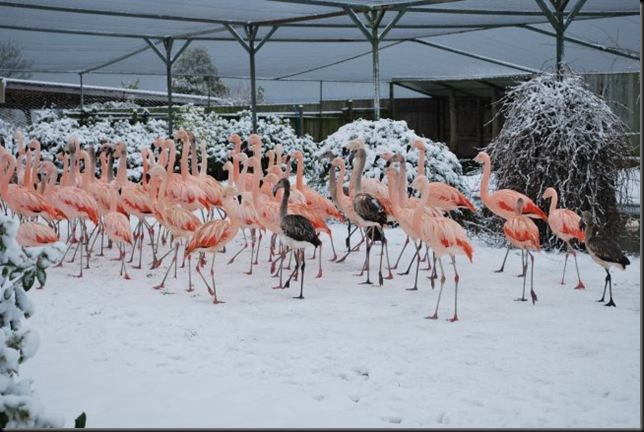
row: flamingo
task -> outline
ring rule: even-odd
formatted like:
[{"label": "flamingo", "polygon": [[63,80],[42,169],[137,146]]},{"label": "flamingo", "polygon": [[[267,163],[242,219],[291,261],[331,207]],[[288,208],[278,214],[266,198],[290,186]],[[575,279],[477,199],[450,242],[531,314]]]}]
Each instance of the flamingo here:
[{"label": "flamingo", "polygon": [[364,226],[367,234],[366,245],[366,257],[364,267],[367,272],[367,279],[363,284],[371,284],[369,272],[369,257],[372,244],[377,240],[381,241],[381,249],[379,273],[379,285],[383,285],[382,266],[382,260],[386,243],[386,238],[383,229],[391,213],[387,211],[381,200],[369,193],[362,191],[362,173],[364,169],[366,161],[366,153],[363,140],[353,140],[348,143],[346,147],[354,151],[355,164],[353,168],[351,181],[355,183],[353,186],[354,190],[352,199],[353,207],[360,219],[359,224]]},{"label": "flamingo", "polygon": [[[320,194],[315,190],[305,185],[303,180],[304,174],[304,157],[302,151],[296,150],[292,154],[293,158],[297,161],[296,178],[295,187],[304,195],[306,204],[317,216],[324,220],[331,219],[336,219],[344,223],[343,216],[333,202]],[[333,242],[333,238],[330,231],[328,233],[333,253],[333,256],[330,261],[335,261],[337,256]]]},{"label": "flamingo", "polygon": [[[474,159],[478,163],[483,164],[483,173],[480,186],[480,193],[482,202],[490,211],[506,220],[515,216],[518,199],[521,198],[523,203],[523,208],[522,213],[532,218],[539,218],[547,221],[547,215],[528,197],[516,191],[509,189],[502,189],[498,190],[494,193],[490,193],[488,189],[491,172],[491,161],[488,153],[481,150]],[[509,244],[501,268],[495,272],[503,272],[504,267],[510,248]]]},{"label": "flamingo", "polygon": [[156,268],[161,264],[156,255],[156,248],[153,241],[154,237],[154,229],[146,220],[147,217],[153,216],[152,204],[149,191],[146,191],[141,184],[130,182],[127,177],[127,150],[124,142],[120,141],[115,144],[112,152],[112,156],[119,161],[117,169],[116,180],[121,190],[120,195],[120,205],[125,212],[136,217],[138,221],[135,227],[133,237],[135,241],[135,245],[133,245],[131,258],[128,262],[133,260],[136,242],[139,242],[139,263],[134,268],[141,269],[143,238],[143,228],[146,227],[152,244],[153,262],[151,268]]},{"label": "flamingo", "polygon": [[[415,210],[412,208],[404,208],[400,206],[402,196],[398,195],[398,199],[392,199],[392,207],[393,215],[401,228],[407,237],[406,243],[411,240],[414,244],[417,254],[415,255],[417,263],[414,286],[411,288],[407,288],[407,290],[417,290],[418,274],[420,259],[420,254],[417,252],[420,250],[421,244],[417,244],[419,237],[419,232],[420,226],[413,225],[413,217]],[[396,179],[398,172],[393,164],[388,161],[386,171],[387,179],[390,197],[396,196],[395,187],[397,186]]]},{"label": "flamingo", "polygon": [[458,283],[460,279],[456,266],[455,255],[459,254],[466,255],[471,263],[473,259],[473,249],[468,240],[464,229],[454,220],[435,213],[427,213],[425,208],[431,194],[431,184],[425,175],[419,175],[412,183],[412,187],[421,191],[421,201],[414,211],[412,222],[419,230],[419,238],[431,247],[437,259],[441,272],[441,283],[434,314],[425,318],[430,319],[436,319],[445,279],[445,275],[442,263],[442,256],[449,255],[454,269],[455,294],[454,315],[448,321],[453,322],[458,321],[457,308]]},{"label": "flamingo", "polygon": [[119,250],[119,259],[121,262],[121,267],[119,275],[124,277],[128,281],[130,277],[127,272],[125,264],[125,244],[133,245],[133,238],[129,218],[117,210],[117,204],[118,200],[116,186],[116,181],[109,184],[109,188],[107,192],[110,205],[109,211],[103,215],[103,229],[110,240],[114,243],[116,243]]},{"label": "flamingo", "polygon": [[[81,240],[79,247],[88,241],[87,229],[85,222],[88,218],[96,227],[99,224],[98,205],[96,201],[88,191],[76,186],[75,158],[79,143],[78,139],[74,136],[72,136],[69,143],[68,150],[70,154],[69,185],[61,186],[56,192],[54,197],[57,204],[69,219],[75,219],[79,221],[81,225]],[[83,277],[83,268],[82,261],[83,255],[81,246],[80,265],[80,273],[76,277]],[[59,265],[63,264],[61,259]]]},{"label": "flamingo", "polygon": [[524,202],[522,197],[518,197],[516,203],[515,213],[513,217],[508,218],[504,224],[504,232],[511,244],[522,249],[523,285],[522,297],[516,301],[526,301],[525,295],[525,291],[527,272],[527,260],[529,255],[531,262],[530,278],[531,276],[530,292],[533,305],[537,300],[537,296],[533,288],[533,278],[534,256],[530,251],[531,249],[540,250],[539,231],[533,220],[528,216],[523,213]]},{"label": "flamingo", "polygon": [[[472,202],[460,191],[456,188],[442,182],[430,182],[431,186],[430,191],[429,204],[436,207],[449,212],[457,208],[466,208],[476,214],[476,209]],[[418,175],[425,175],[426,144],[423,138],[417,138],[412,143],[412,147],[419,151]],[[406,192],[406,187],[403,191]]]},{"label": "flamingo", "polygon": [[300,289],[300,295],[294,298],[303,299],[303,291],[305,264],[304,248],[309,244],[317,248],[322,244],[314,227],[310,220],[306,217],[299,214],[288,214],[288,202],[290,191],[290,181],[286,178],[281,178],[273,187],[274,196],[280,188],[284,189],[283,195],[280,206],[280,222],[282,242],[290,249],[294,249],[296,262],[294,270],[285,283],[285,287],[288,288],[292,277],[298,270],[298,266],[301,270]]},{"label": "flamingo", "polygon": [[585,234],[579,227],[581,217],[571,210],[564,208],[557,208],[558,198],[557,192],[553,187],[547,188],[542,196],[543,199],[551,198],[548,219],[548,223],[552,232],[566,243],[567,249],[565,255],[564,267],[561,282],[563,286],[567,261],[569,254],[572,254],[574,259],[578,278],[578,283],[575,289],[584,289],[585,286],[581,280],[576,257],[576,253],[570,242],[573,238],[577,238],[582,244],[585,240]]},{"label": "flamingo", "polygon": [[55,208],[33,189],[19,184],[9,183],[16,168],[16,159],[9,153],[7,152],[0,155],[0,196],[4,201],[7,207],[17,214],[23,219],[47,215],[52,218],[58,216]]},{"label": "flamingo", "polygon": [[607,237],[595,235],[594,231],[595,227],[592,214],[588,211],[583,211],[581,217],[580,228],[584,229],[586,249],[593,260],[605,269],[606,275],[604,289],[601,299],[597,302],[604,302],[607,285],[609,289],[609,300],[604,306],[616,306],[613,300],[612,293],[612,279],[609,268],[614,267],[621,270],[625,270],[626,266],[630,264],[630,260],[625,255],[622,251],[619,245],[614,239]]},{"label": "flamingo", "polygon": [[[201,221],[193,212],[178,205],[168,205],[169,198],[165,194],[168,181],[168,172],[160,165],[154,165],[148,173],[151,186],[151,193],[154,198],[152,207],[153,213],[161,225],[170,231],[174,245],[174,253],[172,261],[168,267],[164,276],[160,284],[153,288],[158,289],[163,288],[166,279],[171,268],[175,265],[175,278],[176,276],[176,266],[178,255],[179,244],[181,239],[188,238],[202,225]],[[190,292],[194,290],[192,285],[190,256],[188,256],[188,286],[187,291]],[[160,182],[160,188],[156,189]],[[171,249],[166,255],[173,251]],[[159,262],[164,258],[162,257]]]},{"label": "flamingo", "polygon": [[[239,191],[242,198],[241,206],[235,206],[238,212],[237,216],[240,222],[240,228],[244,237],[244,245],[228,262],[228,264],[233,263],[234,259],[244,250],[248,247],[248,242],[245,233],[247,227],[250,231],[251,240],[250,269],[245,273],[251,276],[253,269],[253,260],[257,238],[257,232],[261,237],[261,231],[265,231],[266,228],[261,221],[254,203],[252,190],[245,190],[247,171],[250,166],[254,169],[251,175],[251,180],[255,180],[255,176],[259,177],[261,170],[259,157],[255,156],[249,159],[246,154],[242,153],[236,156],[243,160],[243,168],[240,177],[240,184]],[[255,182],[250,183],[254,187]]]},{"label": "flamingo", "polygon": [[[22,247],[37,247],[52,244],[59,241],[59,237],[55,230],[49,226],[35,221],[26,221],[19,224],[16,236],[17,243]],[[37,289],[44,289],[44,279],[43,281]]]},{"label": "flamingo", "polygon": [[212,287],[206,280],[201,271],[202,266],[201,261],[197,264],[197,271],[206,285],[209,294],[213,296],[213,304],[225,303],[217,298],[215,279],[215,261],[217,252],[220,250],[236,236],[240,227],[240,222],[237,217],[236,207],[240,204],[237,200],[238,194],[236,187],[228,185],[224,187],[222,198],[222,204],[229,220],[224,220],[220,219],[207,221],[196,230],[187,245],[185,251],[185,255],[190,256],[193,252],[208,253],[212,253],[212,260],[210,272]]}]

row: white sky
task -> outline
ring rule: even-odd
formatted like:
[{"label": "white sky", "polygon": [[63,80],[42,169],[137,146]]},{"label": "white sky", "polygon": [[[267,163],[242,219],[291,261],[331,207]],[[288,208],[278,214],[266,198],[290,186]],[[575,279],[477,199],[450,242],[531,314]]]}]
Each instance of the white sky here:
[{"label": "white sky", "polygon": [[[413,275],[396,275],[381,286],[360,285],[364,278],[356,276],[364,260],[364,247],[342,263],[333,263],[327,237],[322,234],[324,275],[316,280],[317,260],[307,260],[303,301],[291,298],[299,291],[299,281],[286,290],[274,290],[277,280],[270,277],[266,239],[260,247],[260,261],[252,275],[245,275],[250,256],[243,252],[231,266],[225,263],[242,243],[241,235],[216,262],[218,296],[226,303],[215,305],[195,273],[196,292],[188,294],[185,268],[166,282],[168,296],[151,287],[159,283],[169,259],[157,270],[149,270],[147,252],[142,270],[129,268],[132,280],[118,278],[117,250],[107,250],[105,257],[94,256],[82,279],[70,276],[78,273],[78,261],[49,269],[46,288],[28,292],[36,312],[27,322],[40,335],[41,343],[36,355],[21,366],[20,378],[31,378],[47,413],[65,416],[65,427],[73,427],[76,416],[86,411],[88,428],[340,427],[381,428],[641,428],[641,320],[640,257],[630,256],[631,264],[624,272],[612,270],[615,309],[599,304],[606,272],[584,253],[578,253],[579,271],[587,289],[577,291],[574,261],[568,263],[565,286],[560,284],[564,256],[560,253],[537,252],[534,263],[534,283],[538,303],[513,301],[521,295],[520,252],[512,250],[504,273],[495,273],[506,250],[489,248],[473,237],[474,263],[459,255],[458,323],[445,320],[453,315],[454,296],[452,267],[446,264],[447,279],[436,321],[423,319],[434,311],[439,289],[431,290],[426,271],[421,271],[418,292],[404,290],[413,285]],[[398,228],[387,230],[392,264],[401,250],[404,235]],[[346,227],[332,224],[336,248],[343,252]],[[373,248],[372,268],[378,264],[379,245]],[[412,253],[407,247],[400,268],[408,264]]]}]

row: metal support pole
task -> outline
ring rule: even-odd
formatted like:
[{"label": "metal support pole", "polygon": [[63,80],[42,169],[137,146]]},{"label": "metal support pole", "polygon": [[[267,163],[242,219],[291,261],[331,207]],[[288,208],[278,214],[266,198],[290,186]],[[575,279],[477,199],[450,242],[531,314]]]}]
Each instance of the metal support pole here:
[{"label": "metal support pole", "polygon": [[79,73],[80,81],[80,108],[82,112],[84,108],[84,94],[83,77],[83,73]]},{"label": "metal support pole", "polygon": [[171,137],[173,133],[173,111],[172,88],[172,61],[171,57],[173,42],[173,38],[167,38],[162,42],[165,48],[165,52],[166,78],[167,94],[168,102],[168,136]]}]

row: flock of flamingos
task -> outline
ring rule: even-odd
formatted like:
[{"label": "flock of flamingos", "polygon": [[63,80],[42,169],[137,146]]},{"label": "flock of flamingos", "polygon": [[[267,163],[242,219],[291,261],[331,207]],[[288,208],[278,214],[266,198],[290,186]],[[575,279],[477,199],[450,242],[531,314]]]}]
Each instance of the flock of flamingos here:
[{"label": "flock of flamingos", "polygon": [[[142,247],[151,247],[153,268],[158,268],[166,256],[173,256],[157,289],[162,289],[171,269],[176,277],[179,259],[187,267],[188,281],[187,291],[193,291],[192,256],[196,256],[196,270],[216,304],[221,302],[216,295],[215,258],[241,232],[245,245],[230,258],[229,263],[250,246],[250,275],[257,261],[262,238],[270,232],[269,260],[272,274],[280,279],[277,288],[288,288],[292,280],[300,279],[299,299],[303,298],[306,246],[313,247],[315,255],[327,237],[333,252],[332,261],[341,262],[364,243],[366,252],[360,275],[366,274],[365,284],[370,284],[370,253],[374,243],[380,243],[378,284],[393,277],[389,260],[385,227],[394,220],[407,236],[403,251],[410,241],[416,250],[407,272],[415,261],[416,270],[413,290],[417,289],[419,264],[426,260],[432,272],[431,283],[439,278],[440,288],[434,314],[426,318],[436,319],[445,277],[441,257],[449,255],[454,271],[454,288],[457,295],[459,277],[454,256],[463,254],[472,262],[473,251],[463,227],[448,216],[450,211],[460,207],[476,213],[476,207],[457,189],[440,182],[430,182],[425,175],[425,141],[419,138],[411,144],[419,153],[418,174],[411,185],[421,196],[408,196],[404,155],[388,153],[379,155],[387,160],[387,184],[363,176],[367,148],[361,138],[349,141],[345,146],[353,153],[351,178],[347,193],[342,180],[347,168],[343,159],[330,153],[322,155],[330,164],[329,187],[331,198],[323,196],[303,183],[304,159],[300,150],[284,156],[280,145],[263,153],[260,135],[253,134],[247,138],[253,157],[241,151],[242,140],[237,134],[229,137],[234,146],[224,167],[229,179],[223,183],[206,174],[207,164],[205,143],[201,143],[201,166],[198,165],[195,135],[182,129],[173,135],[183,143],[179,173],[174,172],[176,149],[174,139],[157,139],[152,147],[142,149],[143,177],[139,184],[127,179],[127,146],[122,142],[81,149],[79,140],[72,134],[63,152],[56,156],[64,164],[61,177],[53,161],[40,161],[40,142],[32,139],[25,147],[23,135],[16,133],[19,154],[15,156],[0,146],[0,202],[5,212],[18,215],[21,221],[16,239],[23,248],[58,242],[67,226],[67,249],[58,266],[62,265],[68,253],[79,256],[81,278],[89,266],[94,249],[101,247],[96,256],[103,256],[104,239],[117,246],[121,263],[120,275],[127,279],[126,256],[130,248],[130,264],[138,251],[138,263],[131,267],[142,268]],[[610,267],[624,268],[630,262],[612,239],[595,235],[591,213],[583,212],[581,217],[569,209],[557,208],[557,191],[549,187],[542,196],[551,200],[548,215],[528,197],[511,189],[488,191],[492,161],[487,153],[481,151],[475,159],[483,168],[480,193],[483,204],[492,212],[505,220],[504,231],[510,245],[522,249],[523,289],[520,301],[525,301],[528,257],[531,261],[530,290],[532,302],[537,300],[532,281],[533,250],[539,250],[539,231],[532,218],[547,220],[551,231],[567,243],[562,284],[569,255],[577,262],[572,239],[585,243],[588,254],[607,271],[602,302],[609,287],[609,300],[605,306],[614,306]],[[362,240],[342,257],[337,257],[328,220],[350,221],[362,233]],[[290,181],[290,158],[298,161],[294,185]],[[293,269],[284,282],[282,275],[283,269],[290,269],[291,258],[296,259]],[[171,247],[163,254],[159,253],[169,237]],[[95,168],[98,157],[102,175],[97,179]],[[387,261],[388,276],[383,276],[383,256]],[[268,157],[268,168],[263,171],[261,157]],[[455,294],[454,313],[450,321],[458,320]],[[205,271],[208,253],[211,259],[209,274]],[[321,250],[317,278],[322,276]],[[584,289],[577,267],[578,289]]]}]

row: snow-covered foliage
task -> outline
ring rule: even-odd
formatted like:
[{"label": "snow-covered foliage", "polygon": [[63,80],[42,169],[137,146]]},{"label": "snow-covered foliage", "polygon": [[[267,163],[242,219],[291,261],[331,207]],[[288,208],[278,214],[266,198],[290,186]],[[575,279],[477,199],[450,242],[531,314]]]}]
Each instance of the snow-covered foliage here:
[{"label": "snow-covered foliage", "polygon": [[[379,157],[383,152],[399,153],[405,157],[407,168],[408,185],[417,177],[419,156],[418,151],[411,147],[411,143],[419,137],[410,129],[405,121],[397,121],[389,119],[383,119],[375,121],[360,119],[341,127],[334,133],[321,142],[314,161],[314,173],[310,181],[322,190],[328,190],[328,169],[326,161],[318,157],[330,150],[334,155],[344,157],[347,165],[347,170],[344,181],[348,182],[352,165],[348,151],[344,148],[350,140],[360,137],[364,139],[367,150],[367,156],[364,177],[380,179],[384,176],[386,162]],[[466,188],[462,178],[462,168],[456,155],[449,150],[446,144],[424,138],[426,150],[426,160],[425,175],[432,181],[440,181],[453,186],[466,193]],[[386,183],[386,177],[382,180]]]},{"label": "snow-covered foliage", "polygon": [[24,249],[19,246],[15,239],[19,224],[18,220],[1,214],[0,219],[0,393],[0,428],[27,428],[62,427],[64,422],[61,416],[44,414],[44,409],[36,394],[31,388],[32,381],[28,379],[15,380],[19,374],[19,365],[34,355],[38,348],[39,339],[36,333],[24,324],[24,320],[33,315],[34,309],[26,293],[37,279],[43,285],[46,278],[45,268],[58,261],[64,250],[58,242],[52,246]]},{"label": "snow-covered foliage", "polygon": [[[622,190],[616,181],[619,171],[626,167],[631,151],[627,135],[627,126],[610,108],[604,100],[589,89],[582,76],[565,68],[561,73],[543,73],[511,89],[500,101],[505,121],[501,132],[486,148],[491,158],[498,188],[510,188],[524,193],[531,198],[542,208],[547,209],[551,201],[541,199],[546,188],[554,186],[559,196],[559,207],[566,207],[578,213],[589,209],[600,220],[606,223],[605,229],[614,233],[621,227],[620,216],[617,205]],[[548,238],[546,226],[541,224],[542,242]]]}]

